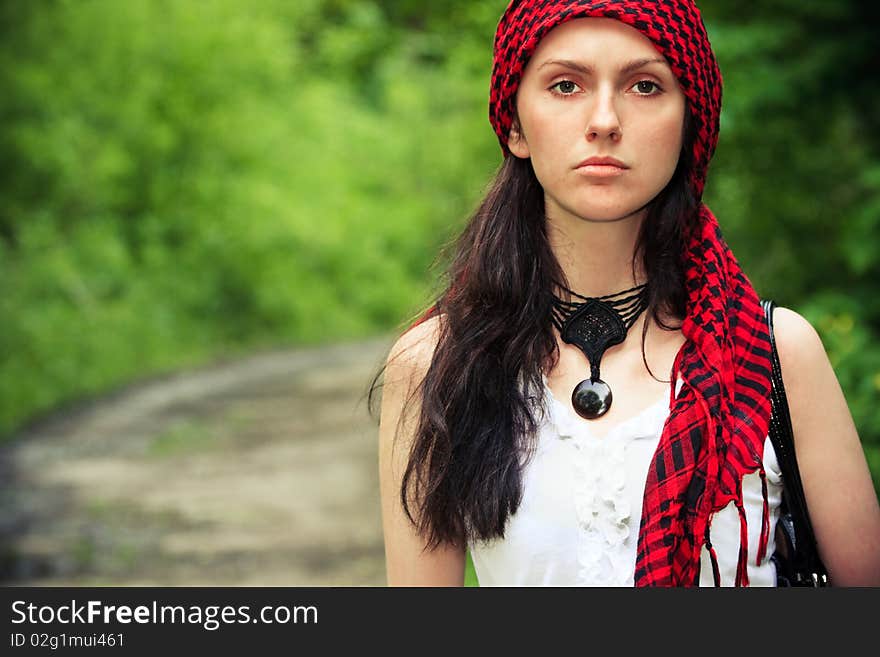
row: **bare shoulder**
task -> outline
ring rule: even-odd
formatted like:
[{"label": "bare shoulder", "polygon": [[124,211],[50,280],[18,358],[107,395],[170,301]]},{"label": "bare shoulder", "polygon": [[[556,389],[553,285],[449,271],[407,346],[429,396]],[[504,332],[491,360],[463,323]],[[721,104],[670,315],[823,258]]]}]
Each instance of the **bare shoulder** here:
[{"label": "bare shoulder", "polygon": [[440,336],[442,315],[435,315],[408,330],[400,336],[392,346],[389,352],[386,363],[386,385],[406,383],[410,385],[417,383],[423,378],[429,367]]},{"label": "bare shoulder", "polygon": [[391,429],[402,423],[413,422],[419,413],[420,399],[413,398],[425,377],[432,361],[440,335],[441,325],[441,316],[434,316],[410,328],[399,337],[390,349],[385,365],[380,418],[380,443],[393,443],[398,429]]},{"label": "bare shoulder", "polygon": [[774,335],[781,365],[783,371],[787,370],[791,373],[807,368],[814,367],[827,355],[820,336],[811,323],[797,312],[788,308],[776,306],[773,313]]},{"label": "bare shoulder", "polygon": [[[820,336],[811,323],[796,311],[783,307],[775,307],[773,317],[775,341],[785,390],[793,423],[804,425],[813,422],[815,414],[829,402],[834,401],[833,405],[842,411],[846,404],[837,379]],[[804,443],[809,432],[795,431],[795,440],[798,445]]]},{"label": "bare shoulder", "polygon": [[[411,422],[420,408],[420,400],[411,398],[417,391],[425,377],[432,361],[439,340],[441,328],[441,316],[434,316],[410,328],[398,337],[390,349],[386,360],[382,390],[382,408],[380,418],[380,428],[406,421],[402,412],[406,407]],[[395,433],[381,430],[380,440],[392,440]],[[417,403],[409,404],[410,400]]]}]

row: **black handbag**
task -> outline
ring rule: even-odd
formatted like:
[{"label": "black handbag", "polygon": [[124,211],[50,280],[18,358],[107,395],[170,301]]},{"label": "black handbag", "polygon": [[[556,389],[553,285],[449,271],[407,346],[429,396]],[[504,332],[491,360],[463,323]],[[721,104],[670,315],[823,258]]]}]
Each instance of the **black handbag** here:
[{"label": "black handbag", "polygon": [[776,549],[771,559],[775,564],[777,572],[777,587],[823,587],[830,586],[826,569],[819,556],[814,533],[809,516],[795,453],[791,420],[783,383],[773,330],[773,310],[775,303],[771,300],[760,300],[767,319],[772,351],[772,411],[769,435],[776,455],[783,483],[780,513],[775,532]]}]

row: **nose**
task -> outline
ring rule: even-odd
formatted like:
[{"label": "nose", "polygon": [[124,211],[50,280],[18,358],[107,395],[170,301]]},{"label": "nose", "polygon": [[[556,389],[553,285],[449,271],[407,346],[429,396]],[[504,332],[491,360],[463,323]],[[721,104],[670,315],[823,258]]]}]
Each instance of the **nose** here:
[{"label": "nose", "polygon": [[614,98],[612,92],[605,90],[597,92],[595,101],[592,105],[586,128],[586,136],[589,141],[601,140],[607,138],[613,141],[621,139],[621,130],[619,117],[614,106]]}]

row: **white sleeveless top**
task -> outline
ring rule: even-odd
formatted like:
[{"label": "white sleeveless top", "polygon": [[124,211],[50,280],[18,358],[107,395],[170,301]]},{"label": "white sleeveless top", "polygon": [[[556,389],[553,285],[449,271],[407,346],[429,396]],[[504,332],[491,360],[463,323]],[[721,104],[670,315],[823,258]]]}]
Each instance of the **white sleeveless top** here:
[{"label": "white sleeveless top", "polygon": [[[548,413],[541,422],[536,450],[523,471],[523,498],[517,512],[509,517],[504,538],[468,545],[480,586],[633,586],[641,512],[648,471],[670,409],[666,392],[662,399],[600,437],[592,435],[588,421],[581,418],[551,393],[545,378],[543,387]],[[759,472],[749,473],[743,478],[743,499],[748,528],[748,575],[751,586],[776,586],[776,569],[769,557],[775,550],[774,536],[782,491],[781,476],[769,435],[765,442],[763,462],[766,474],[770,527],[766,556],[760,567],[755,564],[763,513],[762,487]],[[740,542],[740,516],[733,502],[711,517],[710,537],[717,556],[721,586],[734,586]],[[715,586],[709,552],[704,545],[701,560],[700,586]],[[675,388],[677,396],[683,383],[680,377]]]}]

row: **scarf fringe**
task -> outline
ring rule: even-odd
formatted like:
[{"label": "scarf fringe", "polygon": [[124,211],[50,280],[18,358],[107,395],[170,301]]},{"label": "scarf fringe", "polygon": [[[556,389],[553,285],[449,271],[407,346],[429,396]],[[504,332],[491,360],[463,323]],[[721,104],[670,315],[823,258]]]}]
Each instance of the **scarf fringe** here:
[{"label": "scarf fringe", "polygon": [[713,573],[714,587],[721,587],[720,572],[717,555],[710,538],[710,523],[706,525],[705,540],[705,546],[707,547],[710,557]]},{"label": "scarf fringe", "polygon": [[769,539],[769,510],[766,474],[763,464],[759,470],[762,484],[762,496],[763,502],[762,525],[756,561],[756,566],[761,566],[766,555]]},{"label": "scarf fringe", "polygon": [[742,499],[740,498],[735,501],[740,517],[740,544],[736,575],[735,586],[740,587],[744,587],[749,586],[749,579],[747,569],[748,537],[747,521]]}]

